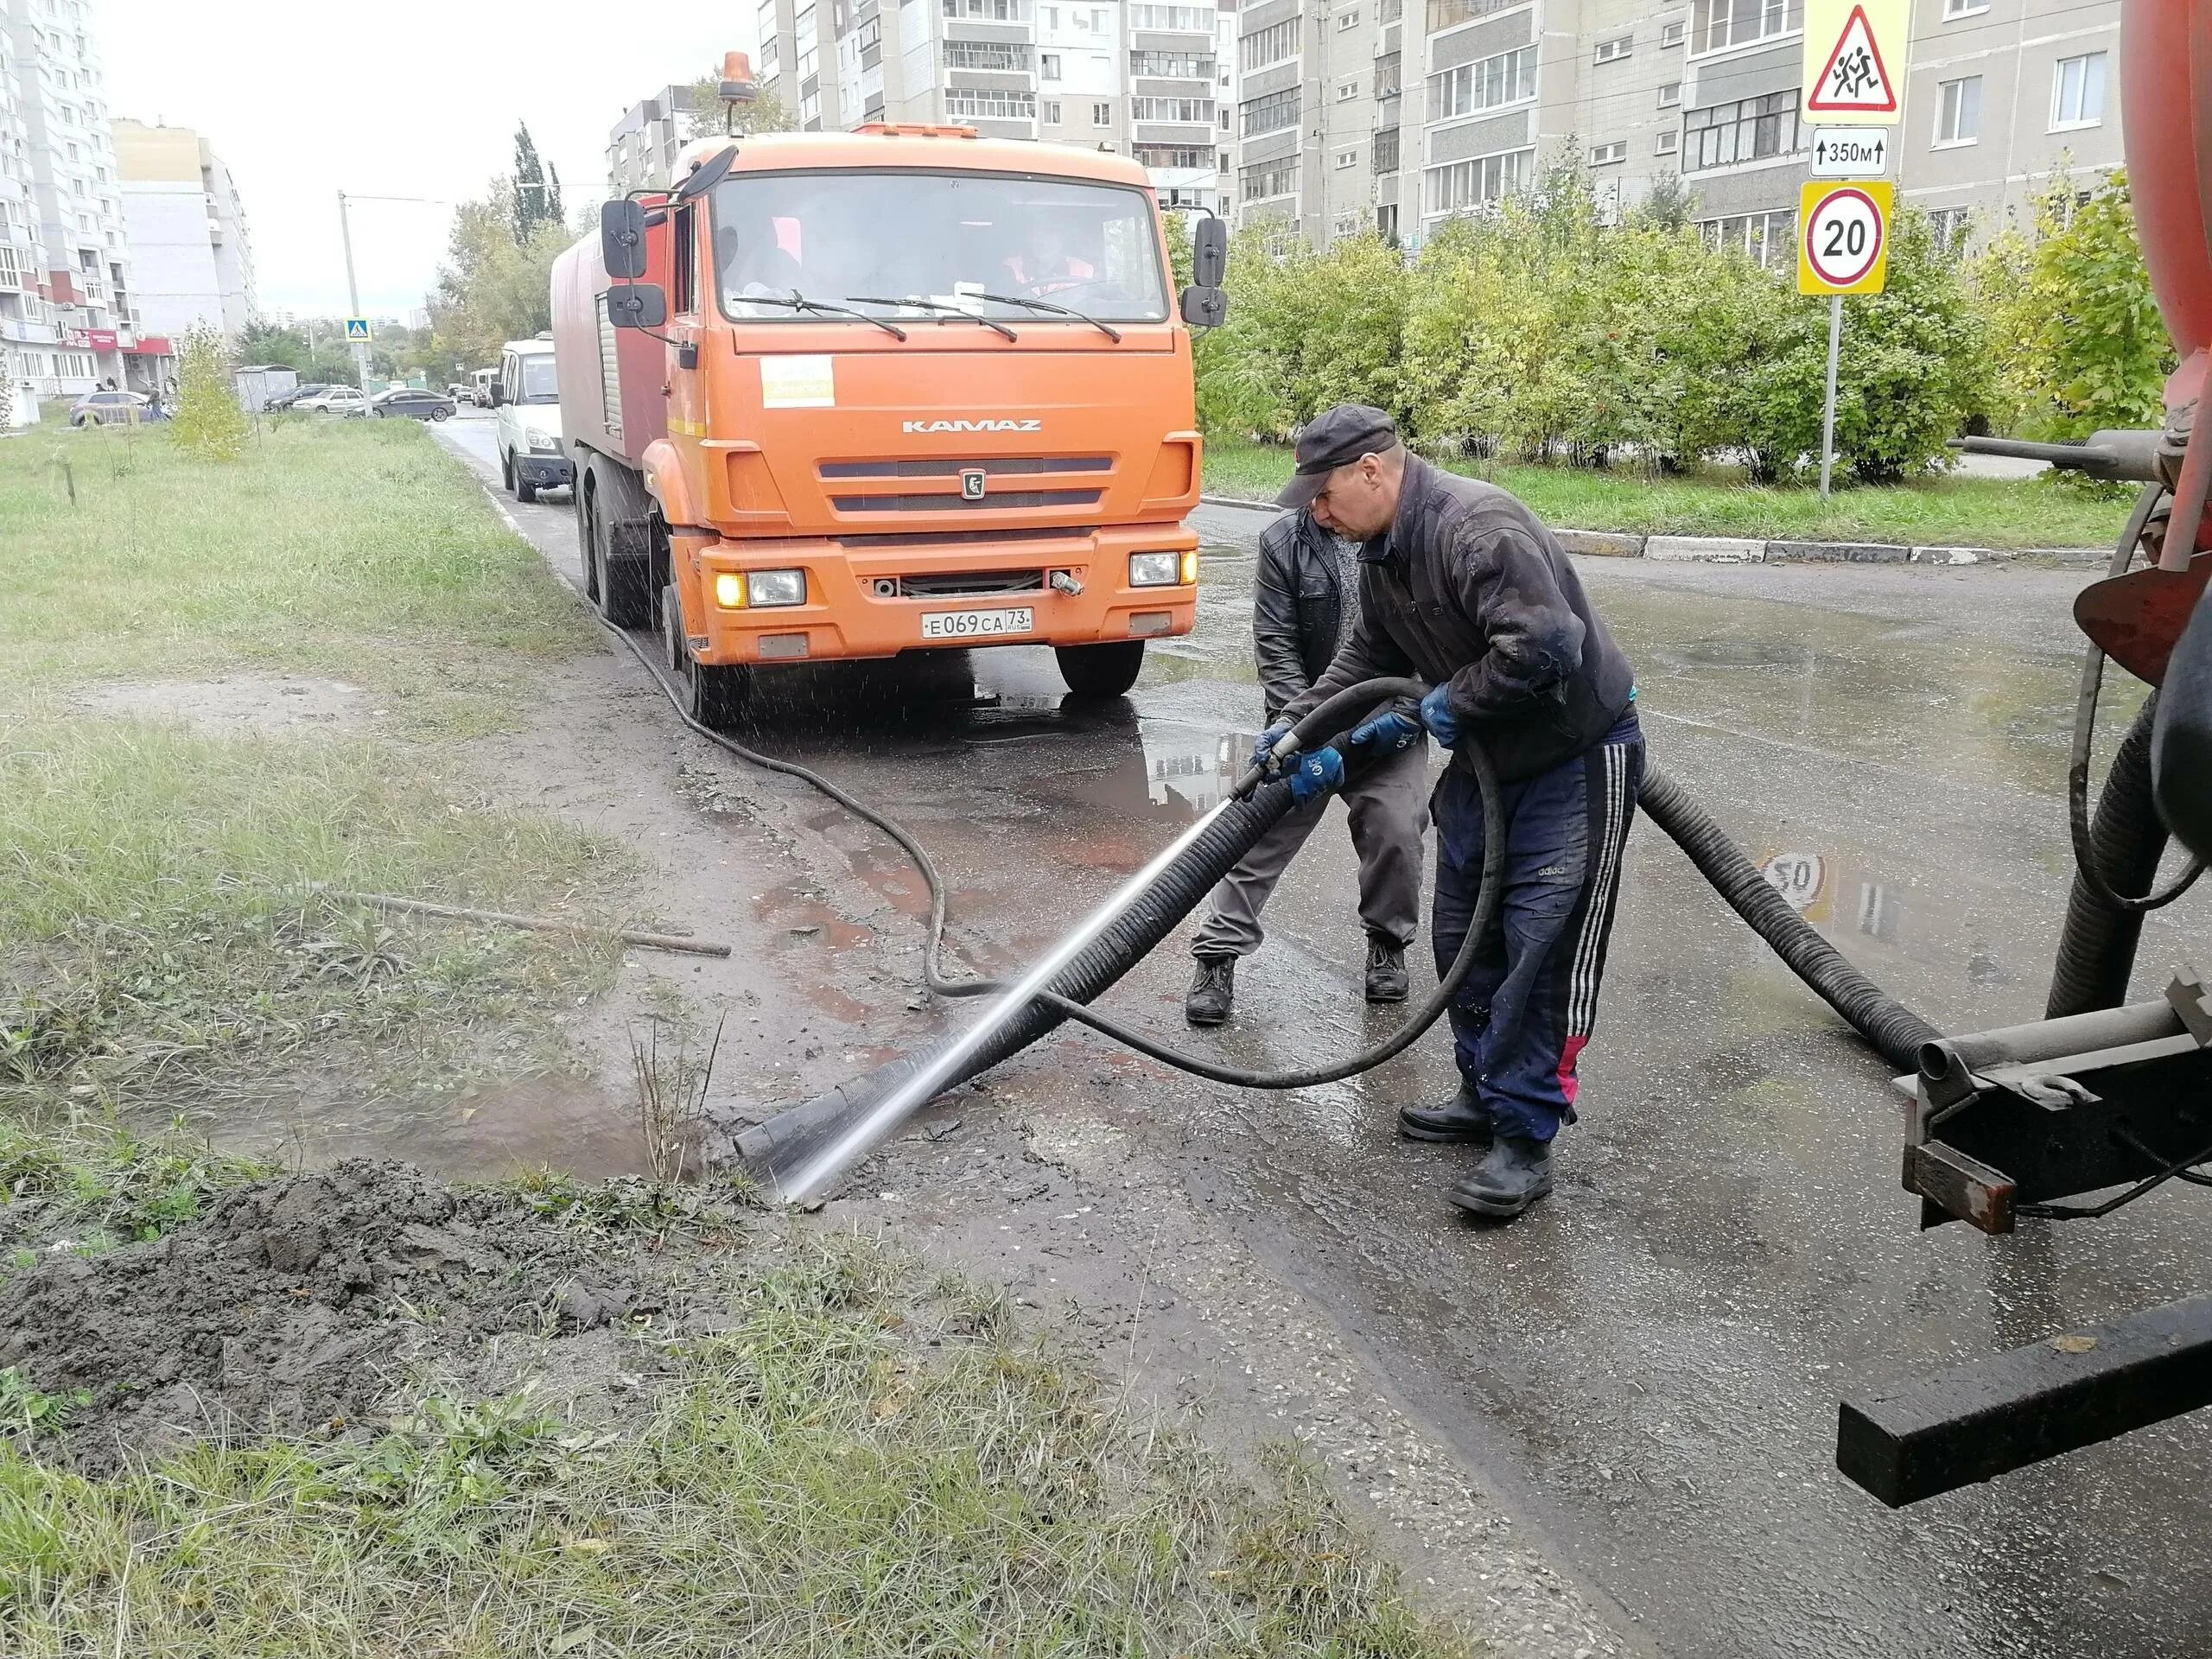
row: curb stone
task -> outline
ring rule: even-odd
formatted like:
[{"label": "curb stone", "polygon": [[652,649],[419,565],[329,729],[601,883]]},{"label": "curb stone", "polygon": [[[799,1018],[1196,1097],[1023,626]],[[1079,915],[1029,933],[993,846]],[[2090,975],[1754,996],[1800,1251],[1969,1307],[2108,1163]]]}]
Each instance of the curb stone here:
[{"label": "curb stone", "polygon": [[1635,558],[1645,556],[1646,537],[1629,533],[1573,530],[1558,530],[1554,532],[1555,538],[1568,554],[1593,556]]},{"label": "curb stone", "polygon": [[1643,556],[1650,560],[1737,563],[1763,562],[1766,545],[1764,542],[1751,539],[1654,535],[1645,539]]},{"label": "curb stone", "polygon": [[1909,547],[1892,544],[1794,541],[1769,541],[1764,547],[1764,562],[1808,561],[1864,563],[1906,562],[1916,551]]}]

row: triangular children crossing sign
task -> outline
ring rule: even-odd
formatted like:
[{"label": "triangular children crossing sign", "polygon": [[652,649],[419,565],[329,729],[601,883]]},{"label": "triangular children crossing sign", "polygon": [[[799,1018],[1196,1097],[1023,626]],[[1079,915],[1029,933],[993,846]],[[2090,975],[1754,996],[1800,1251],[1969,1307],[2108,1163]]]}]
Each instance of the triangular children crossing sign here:
[{"label": "triangular children crossing sign", "polygon": [[[1849,6],[1818,7],[1829,15],[1830,28],[1815,34],[1815,17],[1808,16],[1806,39],[1808,69],[1806,110],[1808,117],[1879,121],[1897,119],[1899,110],[1899,79],[1903,67],[1904,30],[1883,30],[1869,14],[1870,0],[1854,0]],[[1871,0],[1873,11],[1884,19],[1892,9],[1879,0]],[[1885,54],[1884,35],[1888,35],[1890,51]],[[1834,22],[1834,13],[1842,13],[1840,27]]]}]

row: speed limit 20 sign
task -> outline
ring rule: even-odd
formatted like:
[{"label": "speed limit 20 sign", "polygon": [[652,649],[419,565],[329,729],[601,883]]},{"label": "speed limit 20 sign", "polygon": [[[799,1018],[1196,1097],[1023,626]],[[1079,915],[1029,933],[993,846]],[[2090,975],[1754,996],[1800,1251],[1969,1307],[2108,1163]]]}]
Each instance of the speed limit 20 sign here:
[{"label": "speed limit 20 sign", "polygon": [[1800,294],[1876,294],[1884,289],[1894,186],[1889,181],[1861,181],[1853,182],[1811,181],[1802,185],[1798,226],[1798,284]]}]

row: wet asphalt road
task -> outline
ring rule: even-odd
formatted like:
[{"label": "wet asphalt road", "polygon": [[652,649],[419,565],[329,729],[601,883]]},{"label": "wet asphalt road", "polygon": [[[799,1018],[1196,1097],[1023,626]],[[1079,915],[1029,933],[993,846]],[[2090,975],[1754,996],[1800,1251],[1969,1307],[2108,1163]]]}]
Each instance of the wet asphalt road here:
[{"label": "wet asphalt road", "polygon": [[[1252,1097],[1160,1074],[1142,1095],[1199,1198],[1255,1205],[1270,1257],[1338,1320],[1570,1567],[1602,1589],[1666,1652],[1685,1656],[2190,1655],[2208,1651],[2203,1609],[2212,1603],[2212,1425],[2201,1414],[1895,1514],[1834,1473],[1835,1401],[1859,1384],[2005,1349],[2204,1287],[2212,1198],[2172,1187],[2098,1223],[2036,1224],[1995,1240],[1954,1225],[1923,1235],[1897,1179],[1901,1111],[1883,1070],[1732,917],[1662,835],[1645,823],[1632,835],[1599,1032],[1583,1062],[1583,1122],[1561,1140],[1560,1191],[1509,1229],[1466,1226],[1440,1200],[1465,1154],[1396,1140],[1390,1109],[1451,1085],[1441,1033],[1369,1077],[1288,1096]],[[1591,560],[1583,575],[1637,667],[1653,760],[1677,774],[1855,963],[1943,1028],[1981,1029],[2039,1013],[2069,872],[2061,793],[2077,658],[2067,606],[2083,573],[2006,569],[1706,568]],[[902,666],[882,698],[833,673],[770,702],[749,740],[823,769],[899,817],[929,843],[953,882],[954,943],[985,969],[1019,962],[1225,788],[1260,713],[1247,627],[1258,512],[1202,509],[1206,560],[1198,631],[1158,645],[1126,707],[1065,709],[1050,653],[1020,647]],[[1246,1064],[1319,1058],[1388,1028],[1357,1001],[1361,944],[1341,814],[1313,841],[1268,911],[1269,944],[1241,973],[1236,1020],[1207,1045]],[[1165,950],[1129,975],[1109,1001],[1176,1033],[1186,961]],[[2202,947],[2208,901],[2193,894],[2149,928],[2137,995]],[[574,569],[568,507],[562,499],[517,516],[558,567]],[[482,462],[489,424],[464,420],[442,435]]]}]

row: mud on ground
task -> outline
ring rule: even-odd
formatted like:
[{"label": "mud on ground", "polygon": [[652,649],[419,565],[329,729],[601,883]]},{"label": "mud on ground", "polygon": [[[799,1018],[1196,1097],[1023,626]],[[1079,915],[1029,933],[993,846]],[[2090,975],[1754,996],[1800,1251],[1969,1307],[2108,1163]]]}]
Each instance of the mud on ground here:
[{"label": "mud on ground", "polygon": [[[426,1376],[479,1380],[505,1389],[524,1371],[544,1374],[577,1399],[618,1371],[620,1329],[651,1320],[657,1330],[713,1329],[721,1304],[693,1267],[697,1252],[659,1248],[664,1235],[595,1230],[555,1213],[580,1202],[614,1218],[657,1201],[636,1182],[589,1191],[453,1190],[403,1163],[348,1160],[325,1172],[285,1175],[224,1194],[200,1217],[157,1238],[83,1256],[29,1215],[2,1213],[37,1265],[0,1279],[0,1359],[47,1395],[81,1397],[57,1430],[77,1465],[93,1474],[191,1439],[230,1438],[258,1431],[334,1436],[370,1426],[393,1395]],[[658,1218],[681,1223],[689,1236],[725,1241],[735,1231],[736,1211],[691,1192]]]}]

